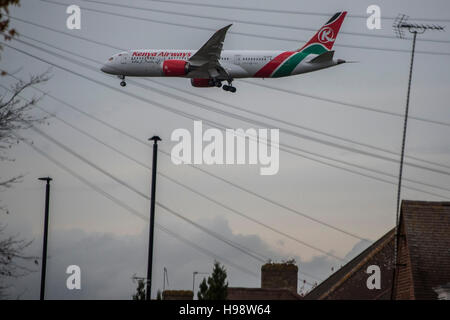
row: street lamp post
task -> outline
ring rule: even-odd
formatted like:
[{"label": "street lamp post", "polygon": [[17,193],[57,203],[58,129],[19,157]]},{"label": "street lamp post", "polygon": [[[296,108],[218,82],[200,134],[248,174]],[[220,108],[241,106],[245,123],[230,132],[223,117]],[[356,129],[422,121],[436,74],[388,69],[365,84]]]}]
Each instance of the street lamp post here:
[{"label": "street lamp post", "polygon": [[147,276],[146,296],[146,300],[150,300],[151,294],[152,267],[153,261],[153,246],[154,234],[155,212],[155,202],[156,186],[157,164],[157,157],[158,141],[161,141],[161,138],[157,136],[154,136],[148,140],[153,141],[153,151],[152,174],[151,194],[150,213],[149,239],[148,257]]},{"label": "street lamp post", "polygon": [[205,275],[210,273],[202,272],[194,271],[193,274],[193,287],[192,291],[194,295],[195,289],[195,279],[196,275],[203,274]]},{"label": "street lamp post", "polygon": [[45,287],[46,273],[47,251],[48,234],[49,212],[50,189],[50,182],[53,179],[49,177],[42,177],[37,180],[46,181],[46,185],[45,206],[44,229],[43,238],[43,251],[42,256],[41,277],[40,300],[44,300],[45,296]]}]

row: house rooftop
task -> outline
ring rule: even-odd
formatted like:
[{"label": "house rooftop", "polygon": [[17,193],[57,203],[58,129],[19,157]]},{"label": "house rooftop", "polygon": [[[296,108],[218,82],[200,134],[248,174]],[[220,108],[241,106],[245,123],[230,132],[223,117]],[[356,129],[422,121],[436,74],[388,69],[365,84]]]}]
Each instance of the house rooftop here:
[{"label": "house rooftop", "polygon": [[[347,293],[344,299],[354,298],[355,299],[362,298],[364,294],[368,292],[364,281],[364,286],[356,286],[349,283],[354,275],[359,272],[365,273],[365,266],[379,253],[383,250],[385,251],[384,257],[389,257],[393,255],[395,228],[392,229],[362,252],[356,257],[350,261],[338,270],[312,290],[305,296],[305,299],[310,300],[328,299],[332,295],[341,290]],[[381,273],[385,280],[384,283],[389,283],[389,286],[385,287],[382,291],[373,294],[372,299],[385,299],[390,296],[391,288],[392,273]],[[352,286],[352,294],[349,293],[348,285]],[[390,267],[392,263],[387,266]],[[336,297],[331,298],[335,299]]]},{"label": "house rooftop", "polygon": [[432,288],[444,285],[450,282],[450,202],[442,202],[408,201],[402,201],[401,214],[401,221],[403,228],[403,235],[406,240],[411,268],[412,280],[414,299],[436,299],[436,294]]}]

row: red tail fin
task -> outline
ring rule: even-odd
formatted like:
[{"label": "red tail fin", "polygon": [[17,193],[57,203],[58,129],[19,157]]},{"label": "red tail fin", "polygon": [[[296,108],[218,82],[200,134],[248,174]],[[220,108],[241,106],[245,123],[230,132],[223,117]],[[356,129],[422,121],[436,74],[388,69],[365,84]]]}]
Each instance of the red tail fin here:
[{"label": "red tail fin", "polygon": [[345,17],[347,13],[346,11],[342,12],[338,12],[311,38],[311,40],[300,49],[297,51],[301,51],[312,44],[320,44],[326,48],[329,52],[331,50],[337,37],[339,31]]}]

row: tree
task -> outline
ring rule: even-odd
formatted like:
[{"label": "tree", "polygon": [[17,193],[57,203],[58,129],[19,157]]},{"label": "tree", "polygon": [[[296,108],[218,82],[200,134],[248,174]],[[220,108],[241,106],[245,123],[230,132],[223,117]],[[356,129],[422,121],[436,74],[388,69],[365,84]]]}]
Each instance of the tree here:
[{"label": "tree", "polygon": [[[35,97],[29,100],[24,100],[20,98],[20,94],[30,87],[49,80],[49,70],[37,76],[30,76],[29,81],[23,81],[17,78],[14,74],[4,70],[0,70],[0,76],[10,76],[19,81],[11,86],[8,90],[10,94],[6,93],[0,97],[0,161],[11,160],[6,155],[6,151],[10,149],[13,145],[17,144],[19,140],[14,133],[15,131],[28,128],[35,122],[42,122],[46,117],[37,118],[31,115],[30,110],[42,97]],[[8,15],[10,6],[19,6],[19,0],[0,0],[0,33],[4,36],[4,40],[7,41],[18,35],[17,31],[9,26],[10,21]],[[22,176],[21,175],[3,180],[0,178],[0,191],[6,188],[10,188],[14,183],[19,182]],[[6,208],[0,205],[0,211],[9,213]]]},{"label": "tree", "polygon": [[[28,81],[19,80],[18,82],[11,86],[9,90],[10,94],[5,93],[3,96],[0,96],[0,160],[8,160],[5,152],[17,143],[18,139],[14,132],[20,130],[29,128],[33,123],[45,121],[45,117],[36,117],[31,114],[30,111],[35,104],[42,98],[42,96],[36,97],[26,100],[22,99],[20,95],[28,88],[43,82],[46,82],[49,78],[49,70],[37,76],[30,76]],[[8,187],[16,180],[9,180],[0,183],[0,186]]]},{"label": "tree", "polygon": [[212,274],[208,277],[208,281],[204,278],[199,287],[198,298],[200,300],[225,300],[227,296],[228,282],[226,282],[227,274],[225,268],[217,261],[215,260]]},{"label": "tree", "polygon": [[25,275],[32,271],[23,265],[23,263],[33,259],[35,264],[38,263],[35,257],[23,255],[23,251],[31,244],[31,241],[26,241],[15,236],[3,236],[5,227],[0,225],[0,248],[0,281],[0,292],[0,300],[6,298],[9,287],[4,281],[5,279],[10,278],[16,279],[17,278]]},{"label": "tree", "polygon": [[[17,144],[20,140],[15,133],[18,130],[27,129],[35,123],[44,121],[46,117],[38,118],[30,114],[30,110],[42,96],[25,101],[20,98],[20,94],[29,87],[48,80],[48,71],[38,76],[31,76],[29,80],[25,82],[20,80],[9,89],[11,93],[8,98],[6,95],[0,96],[0,161],[14,161],[7,156],[7,152],[13,145]],[[0,223],[0,297],[5,297],[8,286],[5,284],[8,279],[15,279],[26,274],[31,270],[20,264],[33,259],[37,262],[36,257],[26,256],[22,253],[31,244],[31,242],[21,239],[17,235],[11,236],[5,232],[5,225]],[[0,176],[0,192],[12,187],[16,183],[20,182],[24,175],[17,175],[6,178]],[[0,200],[0,214],[9,214],[7,207]],[[6,72],[1,73],[4,76]]]},{"label": "tree", "polygon": [[[37,76],[31,76],[28,81],[23,81],[17,78],[14,74],[4,70],[0,70],[0,76],[3,77],[8,75],[14,78],[18,81],[8,89],[10,93],[6,93],[0,97],[0,161],[14,161],[7,156],[7,151],[21,140],[15,135],[15,131],[29,128],[33,123],[45,120],[45,117],[37,118],[30,112],[32,108],[41,97],[35,97],[29,100],[24,100],[20,96],[26,89],[49,79],[49,71]],[[25,275],[33,270],[25,266],[27,260],[34,260],[35,264],[38,263],[35,257],[25,255],[24,251],[32,242],[20,239],[18,235],[11,236],[6,233],[4,224],[0,224],[0,298],[6,297],[8,288],[7,281],[10,279],[14,279]],[[8,15],[11,6],[19,6],[19,0],[0,0],[0,32],[5,41],[9,41],[18,35],[17,31],[10,26],[10,21]],[[21,181],[22,175],[7,178],[0,176],[0,192],[12,187],[16,183]],[[4,204],[0,202],[0,214],[9,214],[9,212]],[[4,47],[0,46],[0,52]]]},{"label": "tree", "polygon": [[199,288],[199,290],[197,294],[198,300],[208,300],[207,298],[208,286],[205,278],[202,279],[204,280],[200,283]]},{"label": "tree", "polygon": [[[9,7],[12,6],[20,6],[19,1],[20,0],[0,0],[0,32],[1,32],[3,36],[5,41],[9,41],[10,40],[15,36],[17,35],[17,31],[13,28],[11,28],[9,24],[10,20],[8,16],[9,12]],[[1,51],[2,47],[0,44],[0,49]]]},{"label": "tree", "polygon": [[135,295],[134,293],[133,296],[133,300],[144,300],[146,299],[146,295],[145,282],[142,278],[138,280],[138,284]]}]

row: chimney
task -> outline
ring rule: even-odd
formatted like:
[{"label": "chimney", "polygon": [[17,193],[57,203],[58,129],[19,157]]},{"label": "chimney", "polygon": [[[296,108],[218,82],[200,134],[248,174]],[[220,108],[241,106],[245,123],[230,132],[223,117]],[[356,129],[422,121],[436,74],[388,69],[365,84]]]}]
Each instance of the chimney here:
[{"label": "chimney", "polygon": [[190,290],[164,290],[162,294],[162,299],[165,300],[193,300],[193,292]]},{"label": "chimney", "polygon": [[278,289],[285,288],[297,293],[298,275],[298,268],[295,264],[291,263],[267,263],[261,267],[261,288],[274,289]]}]

